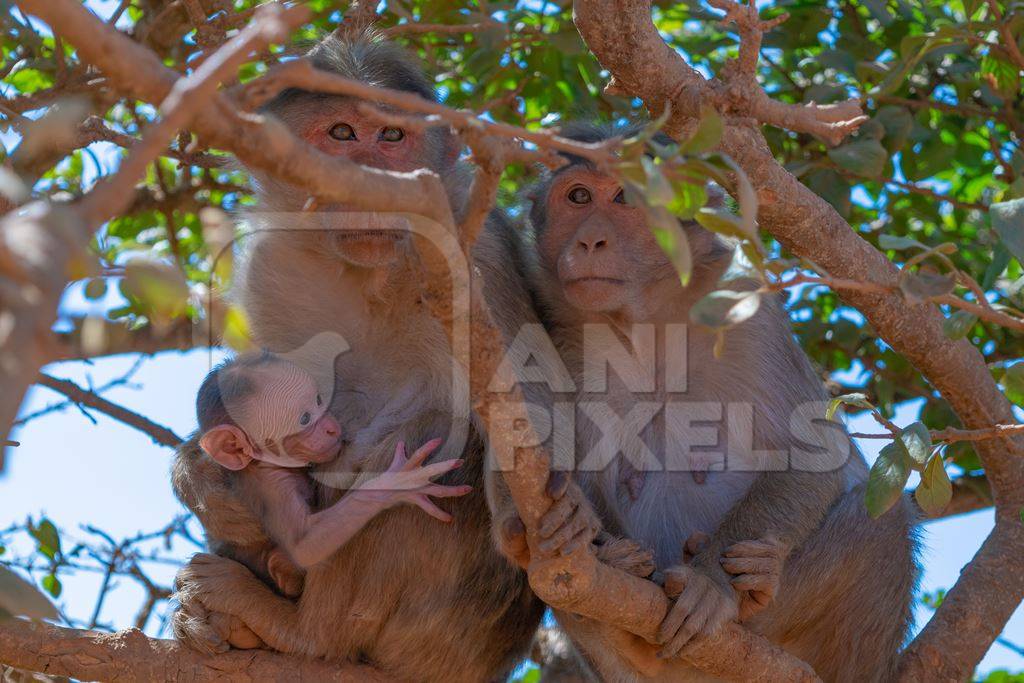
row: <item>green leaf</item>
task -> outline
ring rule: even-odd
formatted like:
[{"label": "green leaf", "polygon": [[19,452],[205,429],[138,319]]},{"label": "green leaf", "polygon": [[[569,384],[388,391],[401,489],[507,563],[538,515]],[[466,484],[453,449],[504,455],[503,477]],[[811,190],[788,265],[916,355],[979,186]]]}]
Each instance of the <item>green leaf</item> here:
[{"label": "green leaf", "polygon": [[852,405],[870,410],[875,408],[864,393],[850,393],[835,397],[831,399],[827,408],[825,416],[827,420],[832,420],[838,408],[841,404]]},{"label": "green leaf", "polygon": [[948,474],[945,469],[942,457],[936,455],[929,460],[921,476],[921,480],[915,491],[915,498],[922,509],[929,515],[934,515],[942,512],[952,499],[952,486]]},{"label": "green leaf", "polygon": [[23,616],[35,619],[57,619],[59,615],[51,603],[30,583],[5,566],[0,566],[0,610],[14,616]]},{"label": "green leaf", "polygon": [[1002,378],[1002,384],[1006,389],[1019,395],[1024,395],[1024,362],[1018,362],[1006,368],[1006,370]]},{"label": "green leaf", "polygon": [[956,282],[954,274],[945,274],[923,271],[912,273],[901,270],[900,287],[906,299],[911,303],[916,303],[947,294],[953,291]]},{"label": "green leaf", "polygon": [[658,244],[674,266],[682,285],[687,286],[692,270],[692,257],[686,234],[676,217],[663,207],[649,207],[645,210],[650,227]]},{"label": "green leaf", "polygon": [[667,207],[673,214],[684,220],[692,220],[707,201],[707,196],[703,185],[681,181],[674,184],[675,195]]},{"label": "green leaf", "polygon": [[889,155],[883,146],[875,138],[850,142],[829,150],[828,155],[831,160],[844,169],[856,175],[873,178],[881,175]]},{"label": "green leaf", "polygon": [[992,259],[985,271],[981,283],[982,290],[988,290],[992,288],[1001,274],[1005,271],[1012,257],[1005,244],[1001,243],[994,248]]},{"label": "green leaf", "polygon": [[922,422],[917,421],[902,430],[896,441],[909,459],[907,464],[914,469],[920,470],[925,466],[931,453],[932,443],[929,430]]},{"label": "green leaf", "polygon": [[742,219],[725,209],[712,209],[705,207],[696,212],[695,218],[700,225],[713,232],[726,236],[741,239],[749,239],[750,235],[745,232]]},{"label": "green leaf", "polygon": [[701,299],[691,308],[690,315],[691,322],[713,328],[722,328],[738,324],[752,317],[758,310],[760,303],[760,295],[757,291],[741,292],[726,290],[717,290],[708,294]]},{"label": "green leaf", "polygon": [[977,316],[967,311],[961,310],[957,310],[946,319],[943,324],[943,330],[946,337],[952,340],[956,340],[964,338],[970,331],[977,322]]},{"label": "green leaf", "polygon": [[865,495],[865,504],[868,512],[872,518],[878,518],[898,502],[903,493],[904,488],[909,478],[910,472],[903,449],[894,443],[890,443],[883,447],[870,472]]},{"label": "green leaf", "polygon": [[649,203],[658,206],[667,206],[675,199],[676,193],[662,171],[652,158],[643,155],[640,161],[645,174],[646,185],[645,190],[645,196]]},{"label": "green leaf", "polygon": [[913,129],[914,122],[913,117],[907,109],[902,107],[889,105],[880,108],[874,119],[880,123],[885,128],[885,135],[883,142],[887,150],[892,153],[900,150],[903,146]]},{"label": "green leaf", "polygon": [[37,541],[37,550],[52,560],[61,552],[61,545],[59,533],[54,524],[48,518],[43,518],[38,525],[30,524],[28,530],[30,535]]},{"label": "green leaf", "polygon": [[42,580],[42,586],[52,597],[57,598],[59,597],[62,591],[62,584],[55,574],[52,573],[45,576]]},{"label": "green leaf", "polygon": [[1018,261],[1024,265],[1024,198],[1010,201],[990,204],[990,214],[992,226],[1004,244]]},{"label": "green leaf", "polygon": [[716,147],[720,140],[724,130],[724,125],[721,117],[714,108],[707,106],[701,108],[701,116],[699,124],[693,135],[686,141],[680,145],[680,152],[684,154],[701,154],[710,151]]},{"label": "green leaf", "polygon": [[900,251],[912,248],[919,248],[923,249],[927,248],[924,244],[914,239],[908,237],[896,235],[883,234],[878,236],[878,244],[881,249],[888,250]]}]

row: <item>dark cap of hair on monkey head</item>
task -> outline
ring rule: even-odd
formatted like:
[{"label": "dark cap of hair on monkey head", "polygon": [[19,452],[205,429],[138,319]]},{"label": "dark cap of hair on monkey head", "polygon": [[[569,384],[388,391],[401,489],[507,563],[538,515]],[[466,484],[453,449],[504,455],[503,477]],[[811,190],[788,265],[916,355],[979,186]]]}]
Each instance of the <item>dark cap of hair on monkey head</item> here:
[{"label": "dark cap of hair on monkey head", "polygon": [[[318,69],[329,72],[374,86],[414,93],[430,101],[436,101],[436,94],[431,83],[414,57],[397,44],[385,40],[370,30],[355,34],[337,35],[333,33],[322,40],[307,53],[306,57]],[[284,91],[261,108],[265,110],[276,111],[304,98],[338,96],[304,91],[294,87]]]},{"label": "dark cap of hair on monkey head", "polygon": [[[564,138],[587,144],[599,143],[617,137],[627,139],[639,134],[644,128],[643,123],[631,122],[601,123],[581,121],[568,122],[560,128],[559,135]],[[657,132],[652,139],[660,145],[668,145],[673,142],[671,138],[662,132]],[[568,159],[571,164],[590,163],[582,158],[565,152],[559,153]]]},{"label": "dark cap of hair on monkey head", "polygon": [[236,425],[229,407],[238,405],[253,394],[257,386],[257,379],[252,375],[251,370],[280,360],[270,352],[260,351],[241,355],[233,359],[225,360],[210,371],[202,383],[197,395],[196,406],[197,418],[200,433],[205,433],[214,426],[227,424]]}]

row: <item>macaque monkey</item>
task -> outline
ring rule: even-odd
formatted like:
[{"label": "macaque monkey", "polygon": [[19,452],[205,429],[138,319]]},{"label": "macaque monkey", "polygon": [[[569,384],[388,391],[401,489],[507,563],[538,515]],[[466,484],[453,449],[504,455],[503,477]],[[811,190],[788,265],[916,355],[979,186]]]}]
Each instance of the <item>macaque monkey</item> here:
[{"label": "macaque monkey", "polygon": [[[763,296],[754,315],[727,330],[716,354],[716,332],[688,322],[691,307],[718,285],[731,260],[731,248],[694,222],[681,222],[694,261],[690,283],[685,287],[647,224],[642,208],[628,204],[618,179],[570,156],[567,165],[546,176],[532,192],[526,236],[495,223],[476,250],[489,307],[506,340],[510,357],[531,359],[514,364],[527,402],[546,410],[555,432],[568,404],[574,441],[568,448],[551,438],[555,470],[575,470],[569,483],[565,471],[553,471],[547,488],[554,505],[540,523],[541,551],[558,552],[610,535],[630,538],[650,547],[673,605],[660,627],[658,652],[636,637],[585,619],[556,615],[603,681],[678,680],[701,677],[675,658],[693,638],[711,634],[735,619],[811,664],[825,681],[877,681],[890,679],[911,620],[912,595],[917,581],[916,544],[909,507],[900,504],[878,519],[870,519],[863,504],[867,465],[839,426],[823,421],[827,395],[791,332],[787,315],[775,297]],[[520,565],[530,558],[515,509],[500,502],[495,514],[501,550]],[[589,125],[563,128],[562,135],[587,143],[636,132],[637,128],[607,129]],[[734,280],[727,289],[754,287]]]},{"label": "macaque monkey", "polygon": [[298,596],[305,570],[331,556],[380,512],[401,503],[412,503],[443,522],[451,522],[451,515],[437,507],[428,496],[453,497],[467,494],[472,487],[432,484],[431,479],[461,466],[461,461],[453,459],[423,466],[425,460],[440,444],[439,438],[427,442],[407,460],[404,443],[399,443],[387,472],[370,479],[319,513],[309,508],[314,488],[304,468],[333,460],[341,448],[341,430],[323,400],[313,376],[295,364],[267,353],[241,355],[209,372],[196,397],[200,448],[218,464],[235,473],[235,481],[242,496],[248,499],[275,547],[268,555],[266,568],[256,568],[268,574],[282,593],[290,597]]},{"label": "macaque monkey", "polygon": [[[197,555],[177,576],[179,607],[174,620],[175,633],[183,641],[208,650],[263,644],[282,652],[369,664],[400,680],[478,683],[504,678],[527,652],[544,608],[529,589],[525,574],[499,554],[490,539],[491,524],[484,484],[486,444],[468,402],[454,400],[465,373],[462,359],[454,359],[445,330],[423,305],[421,259],[402,216],[352,211],[350,207],[314,201],[304,192],[271,177],[255,175],[258,204],[245,218],[256,232],[246,239],[232,296],[246,314],[255,344],[295,361],[314,374],[330,413],[346,438],[336,460],[312,467],[316,510],[324,510],[361,482],[387,470],[398,444],[444,439],[425,466],[455,458],[465,463],[437,480],[442,486],[471,486],[470,494],[436,501],[453,521],[442,525],[408,505],[393,507],[375,516],[336,553],[308,569],[301,595],[293,602],[269,588],[267,578],[220,553],[225,544],[259,546],[270,541],[266,531],[223,476],[226,470],[204,454],[194,441],[181,448],[175,464],[175,490],[204,526],[212,554]],[[389,171],[431,170],[443,179],[456,219],[464,210],[470,170],[456,161],[461,147],[448,128],[402,128],[383,109],[346,97],[288,89],[269,102],[260,112],[326,153]],[[369,37],[331,35],[307,55],[315,67],[368,83],[436,98],[418,63],[397,46]]]}]

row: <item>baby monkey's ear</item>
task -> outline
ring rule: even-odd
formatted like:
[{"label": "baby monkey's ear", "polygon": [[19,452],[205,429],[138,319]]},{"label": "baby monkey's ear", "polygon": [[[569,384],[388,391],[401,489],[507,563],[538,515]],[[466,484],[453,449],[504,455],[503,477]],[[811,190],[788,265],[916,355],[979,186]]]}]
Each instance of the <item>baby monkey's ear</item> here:
[{"label": "baby monkey's ear", "polygon": [[218,425],[208,430],[200,439],[200,446],[208,455],[225,468],[232,470],[240,470],[247,466],[253,458],[253,448],[246,434],[240,429],[233,425]]}]

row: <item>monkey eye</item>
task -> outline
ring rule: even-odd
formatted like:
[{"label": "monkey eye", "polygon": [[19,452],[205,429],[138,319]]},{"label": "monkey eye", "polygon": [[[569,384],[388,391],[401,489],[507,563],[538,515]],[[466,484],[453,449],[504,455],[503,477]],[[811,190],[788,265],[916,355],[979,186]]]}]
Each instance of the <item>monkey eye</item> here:
[{"label": "monkey eye", "polygon": [[384,128],[380,134],[380,140],[391,142],[397,142],[404,139],[404,132],[401,128],[389,127],[388,128]]},{"label": "monkey eye", "polygon": [[613,199],[613,202],[623,204],[627,204],[627,202],[624,194],[624,190],[620,189]]},{"label": "monkey eye", "polygon": [[591,199],[591,193],[587,188],[580,186],[573,187],[568,193],[567,197],[570,202],[581,205],[590,203]]},{"label": "monkey eye", "polygon": [[316,404],[318,407],[322,405],[322,399],[321,395],[317,394],[316,399]]},{"label": "monkey eye", "polygon": [[354,129],[348,124],[340,123],[333,126],[328,133],[332,138],[343,141],[356,140],[356,135]]},{"label": "monkey eye", "polygon": [[299,419],[300,425],[304,426],[308,425],[311,421],[311,413],[305,411]]}]

